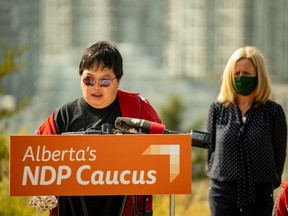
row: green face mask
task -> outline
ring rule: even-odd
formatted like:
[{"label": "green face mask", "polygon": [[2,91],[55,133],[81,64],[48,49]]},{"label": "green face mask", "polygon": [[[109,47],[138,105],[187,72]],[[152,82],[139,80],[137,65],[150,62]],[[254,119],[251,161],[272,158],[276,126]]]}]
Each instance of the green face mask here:
[{"label": "green face mask", "polygon": [[244,76],[234,77],[235,85],[235,89],[238,94],[246,96],[252,93],[255,88],[257,85],[257,77],[250,77]]}]

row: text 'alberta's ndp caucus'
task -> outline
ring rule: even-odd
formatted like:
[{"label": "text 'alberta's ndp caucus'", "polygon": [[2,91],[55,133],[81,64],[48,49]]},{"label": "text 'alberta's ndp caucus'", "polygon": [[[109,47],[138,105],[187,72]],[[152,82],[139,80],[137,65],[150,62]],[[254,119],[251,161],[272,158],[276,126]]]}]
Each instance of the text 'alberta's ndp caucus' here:
[{"label": "text 'alberta's ndp caucus'", "polygon": [[11,136],[10,141],[10,194],[16,196],[29,195],[79,195],[83,194],[92,195],[135,194],[180,194],[191,193],[191,135],[49,135],[37,136]]}]

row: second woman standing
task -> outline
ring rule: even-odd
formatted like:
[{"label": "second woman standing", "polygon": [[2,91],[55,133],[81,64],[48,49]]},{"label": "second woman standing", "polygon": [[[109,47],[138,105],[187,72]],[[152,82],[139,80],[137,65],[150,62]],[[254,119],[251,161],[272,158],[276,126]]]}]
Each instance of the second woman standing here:
[{"label": "second woman standing", "polygon": [[271,216],[273,207],[273,190],[280,185],[286,155],[287,131],[287,127],[285,114],[281,106],[270,99],[271,86],[267,68],[264,58],[257,48],[253,47],[244,47],[235,51],[229,60],[223,74],[221,87],[217,101],[212,104],[209,111],[208,122],[208,131],[212,137],[212,141],[208,149],[208,175],[210,179],[209,202],[212,216],[251,215]]}]

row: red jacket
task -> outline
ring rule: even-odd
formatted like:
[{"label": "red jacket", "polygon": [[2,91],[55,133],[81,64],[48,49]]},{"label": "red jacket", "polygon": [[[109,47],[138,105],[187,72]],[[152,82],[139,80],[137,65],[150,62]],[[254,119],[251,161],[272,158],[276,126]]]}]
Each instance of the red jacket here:
[{"label": "red jacket", "polygon": [[277,205],[276,216],[288,216],[288,182],[284,183],[283,183],[280,185],[284,188],[280,195],[279,196],[279,200],[278,198]]},{"label": "red jacket", "polygon": [[[155,122],[161,123],[161,120],[156,112],[149,102],[144,98],[139,95],[139,93],[134,93],[121,90],[118,90],[118,95],[121,112],[123,117],[131,117],[143,119]],[[54,110],[53,113],[48,117],[44,123],[37,128],[37,134],[57,134],[56,127],[54,121]],[[129,216],[133,215],[133,196],[128,196],[125,207],[123,216]],[[142,212],[143,204],[142,202],[143,196],[137,196],[137,211]],[[147,201],[146,209],[152,211],[152,194],[145,197]],[[50,216],[57,216],[57,208],[55,208],[50,211]]]}]

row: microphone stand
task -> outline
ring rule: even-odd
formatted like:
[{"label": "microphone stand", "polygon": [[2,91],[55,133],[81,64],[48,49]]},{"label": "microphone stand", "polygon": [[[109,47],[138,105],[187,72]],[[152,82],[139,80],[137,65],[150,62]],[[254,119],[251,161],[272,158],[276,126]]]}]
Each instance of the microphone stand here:
[{"label": "microphone stand", "polygon": [[170,211],[169,216],[174,216],[175,214],[175,194],[170,194]]}]

